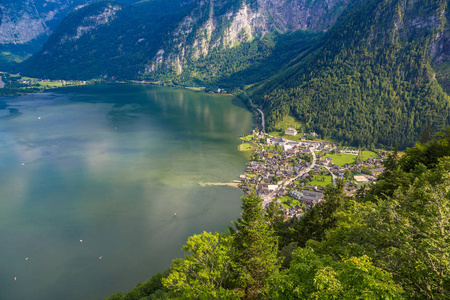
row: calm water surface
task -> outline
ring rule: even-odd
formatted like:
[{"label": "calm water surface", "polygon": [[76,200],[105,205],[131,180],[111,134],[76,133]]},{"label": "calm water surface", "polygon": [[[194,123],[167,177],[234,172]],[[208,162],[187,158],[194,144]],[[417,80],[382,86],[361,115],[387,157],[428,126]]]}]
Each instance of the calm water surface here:
[{"label": "calm water surface", "polygon": [[184,255],[180,249],[190,235],[204,231],[224,231],[229,224],[239,216],[241,191],[230,187],[211,186],[201,187],[198,182],[229,182],[242,173],[247,159],[244,154],[237,151],[238,136],[251,130],[253,123],[252,115],[235,98],[174,89],[124,85],[71,88],[14,98],[1,98],[0,103],[9,105],[0,112],[0,299],[102,299],[117,291],[126,292],[155,273],[165,270],[170,264],[172,259]]}]

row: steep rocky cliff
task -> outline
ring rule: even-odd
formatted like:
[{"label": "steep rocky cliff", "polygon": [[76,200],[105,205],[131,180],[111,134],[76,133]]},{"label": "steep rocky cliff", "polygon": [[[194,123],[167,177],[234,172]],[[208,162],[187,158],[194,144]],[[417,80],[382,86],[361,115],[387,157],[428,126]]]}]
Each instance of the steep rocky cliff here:
[{"label": "steep rocky cliff", "polygon": [[[88,20],[96,20],[100,13],[96,4],[89,5],[66,18],[55,33],[44,46],[42,50],[25,64],[23,70],[31,75],[40,76],[39,70],[45,71],[48,76],[69,78],[81,74],[85,77],[119,77],[136,78],[141,76],[172,72],[180,75],[187,65],[194,61],[204,60],[213,52],[224,51],[249,42],[262,39],[268,32],[283,32],[299,29],[321,32],[328,31],[351,0],[308,1],[310,0],[175,0],[169,2],[154,0],[140,2],[130,5],[107,2],[119,10],[114,17],[97,24],[85,25]],[[75,27],[78,31],[75,37],[89,29],[89,37],[85,39],[74,39]],[[83,66],[83,72],[71,72],[81,66]],[[100,55],[94,62],[92,53]],[[64,69],[69,69],[69,64],[71,71],[64,73]],[[127,68],[125,76],[122,68]],[[98,4],[105,5],[106,1]]]},{"label": "steep rocky cliff", "polygon": [[273,0],[239,1],[210,0],[206,1],[199,1],[197,7],[179,23],[175,30],[169,34],[169,38],[160,48],[156,55],[147,66],[145,72],[149,73],[162,68],[174,70],[179,75],[190,59],[196,60],[206,57],[211,50],[230,48],[240,43],[250,42],[254,39],[263,37],[266,33],[274,30],[282,32],[298,29],[316,31],[327,31],[335,22],[345,8],[351,0],[314,1],[300,0]]}]

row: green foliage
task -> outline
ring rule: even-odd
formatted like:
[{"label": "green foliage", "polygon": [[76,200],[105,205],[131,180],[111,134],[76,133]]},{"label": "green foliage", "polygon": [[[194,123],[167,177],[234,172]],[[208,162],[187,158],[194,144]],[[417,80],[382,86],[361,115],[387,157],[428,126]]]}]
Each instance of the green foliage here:
[{"label": "green foliage", "polygon": [[270,275],[277,272],[279,267],[279,262],[277,257],[278,245],[277,239],[271,226],[266,217],[261,205],[261,199],[252,192],[251,194],[242,198],[242,217],[236,222],[234,222],[235,229],[230,228],[233,238],[231,259],[234,285],[242,294],[242,299],[261,299],[266,297],[268,288],[267,279]]},{"label": "green foliage", "polygon": [[333,214],[343,206],[345,199],[343,192],[343,182],[338,180],[336,187],[328,186],[325,193],[325,200],[308,210],[302,218],[292,226],[294,230],[290,232],[294,235],[293,236],[290,241],[297,242],[299,246],[304,247],[307,241],[311,239],[319,241],[325,238],[325,231],[332,228],[335,226],[336,220]]},{"label": "green foliage", "polygon": [[162,280],[165,287],[173,291],[183,299],[238,299],[238,295],[236,291],[226,289],[230,274],[230,244],[233,238],[224,234],[214,233],[214,234],[203,232],[202,234],[191,236],[188,240],[187,244],[182,249],[190,254],[185,255],[184,259],[177,259],[173,261],[172,269],[169,275]]},{"label": "green foliage", "polygon": [[370,0],[350,11],[333,28],[316,47],[316,51],[307,56],[297,60],[297,64],[281,72],[253,91],[253,98],[268,112],[267,119],[269,130],[287,115],[292,114],[305,124],[305,130],[316,130],[322,137],[342,140],[351,145],[362,146],[373,149],[378,145],[392,145],[397,142],[400,147],[409,146],[416,140],[423,129],[430,125],[436,129],[450,124],[450,111],[449,98],[434,78],[429,51],[432,43],[440,27],[425,26],[420,29],[406,26],[400,29],[392,26],[401,20],[403,25],[416,19],[441,18],[440,10],[447,5],[447,1],[416,1],[411,9],[405,10],[402,1]]},{"label": "green foliage", "polygon": [[369,257],[363,256],[359,258],[353,257],[336,262],[328,256],[322,256],[318,255],[310,248],[297,248],[292,254],[293,258],[289,269],[278,274],[274,274],[270,279],[270,291],[271,299],[388,299],[403,299],[401,287],[394,282],[391,274],[373,265]]},{"label": "green foliage", "polygon": [[[169,1],[154,0],[150,1],[144,1],[131,5],[120,4],[110,1],[99,1],[68,14],[44,45],[42,50],[20,65],[16,70],[31,77],[58,79],[75,79],[88,80],[93,78],[136,79],[143,70],[149,58],[155,55],[163,41],[178,22],[182,20],[192,8],[194,3],[184,4],[177,0]],[[95,24],[96,16],[104,11],[109,6],[117,6],[121,6],[106,24]],[[76,38],[79,26],[92,27],[90,31]]]},{"label": "green foliage", "polygon": [[133,290],[125,294],[119,292],[105,299],[106,300],[140,300],[144,299],[153,300],[163,300],[168,299],[166,294],[168,290],[164,287],[162,283],[162,279],[167,277],[169,274],[168,270],[167,272],[154,274],[151,279],[143,283],[139,283]]},{"label": "green foliage", "polygon": [[[424,144],[418,144],[412,150],[408,149],[402,157],[398,160],[395,150],[388,161],[388,168],[383,177],[362,200],[367,202],[349,202],[344,209],[335,213],[336,222],[334,227],[326,232],[326,238],[319,243],[310,240],[307,244],[320,253],[331,255],[335,258],[367,255],[372,257],[375,265],[391,272],[395,281],[403,286],[407,297],[413,299],[450,299],[450,175],[450,157],[436,154],[445,155],[445,153],[431,151],[435,146],[438,148],[449,139],[445,132],[435,135],[434,139]],[[423,151],[430,157],[420,157],[417,166],[408,173],[403,170],[409,169],[419,150]],[[433,162],[425,166],[421,160]],[[388,189],[385,194],[380,186]],[[396,185],[395,180],[404,180]]]}]

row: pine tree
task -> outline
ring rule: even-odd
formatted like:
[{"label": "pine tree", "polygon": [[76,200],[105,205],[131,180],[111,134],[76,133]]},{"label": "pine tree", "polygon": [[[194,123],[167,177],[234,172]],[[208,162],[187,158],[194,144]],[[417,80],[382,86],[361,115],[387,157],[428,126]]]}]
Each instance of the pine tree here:
[{"label": "pine tree", "polygon": [[278,242],[272,227],[267,220],[265,213],[261,205],[261,199],[253,191],[251,194],[242,198],[242,217],[237,222],[233,222],[235,229],[229,228],[233,236],[233,251],[231,256],[234,280],[234,283],[237,289],[241,290],[243,299],[261,299],[266,298],[268,288],[267,281],[268,277],[279,269],[279,263],[277,258]]}]

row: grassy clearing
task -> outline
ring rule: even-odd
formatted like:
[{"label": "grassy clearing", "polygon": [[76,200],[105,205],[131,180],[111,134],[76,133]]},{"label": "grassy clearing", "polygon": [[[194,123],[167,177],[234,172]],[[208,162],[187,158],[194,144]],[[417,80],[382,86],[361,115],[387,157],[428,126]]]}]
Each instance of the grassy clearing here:
[{"label": "grassy clearing", "polygon": [[253,144],[247,143],[243,143],[239,145],[239,151],[252,151],[256,149],[256,146]]},{"label": "grassy clearing", "polygon": [[46,88],[55,88],[62,87],[66,84],[61,83],[63,82],[51,81],[40,81],[42,82],[37,82],[41,87]]},{"label": "grassy clearing", "polygon": [[294,206],[300,203],[299,201],[292,197],[288,195],[285,195],[280,199],[282,204],[284,208],[289,208],[290,206]]},{"label": "grassy clearing", "polygon": [[327,154],[326,157],[328,157],[332,158],[332,162],[336,165],[343,167],[348,163],[353,163],[357,157],[357,155],[353,155],[349,154],[340,153],[338,154]]},{"label": "grassy clearing", "polygon": [[313,179],[312,181],[307,183],[308,185],[313,186],[320,186],[324,187],[328,185],[328,184],[332,184],[332,176],[330,175],[314,175]]},{"label": "grassy clearing", "polygon": [[[328,154],[324,157],[328,157],[332,158],[332,162],[336,165],[343,167],[348,163],[349,164],[353,163],[358,156],[358,155],[340,153],[338,154]],[[367,151],[362,151],[362,155],[359,156],[360,160],[366,160],[369,158],[377,158],[378,154],[372,151],[365,150]]]},{"label": "grassy clearing", "polygon": [[361,159],[363,160],[367,160],[369,158],[377,158],[378,156],[378,154],[372,151],[365,150],[367,151],[362,151]]},{"label": "grassy clearing", "polygon": [[252,140],[254,136],[252,135],[248,135],[246,136],[244,135],[240,137],[241,140],[246,141],[250,141]]},{"label": "grassy clearing", "polygon": [[292,116],[287,116],[283,118],[283,120],[278,122],[275,126],[276,129],[283,132],[288,128],[290,127],[296,129],[300,132],[299,134],[301,134],[302,131],[303,133],[304,124]]}]

